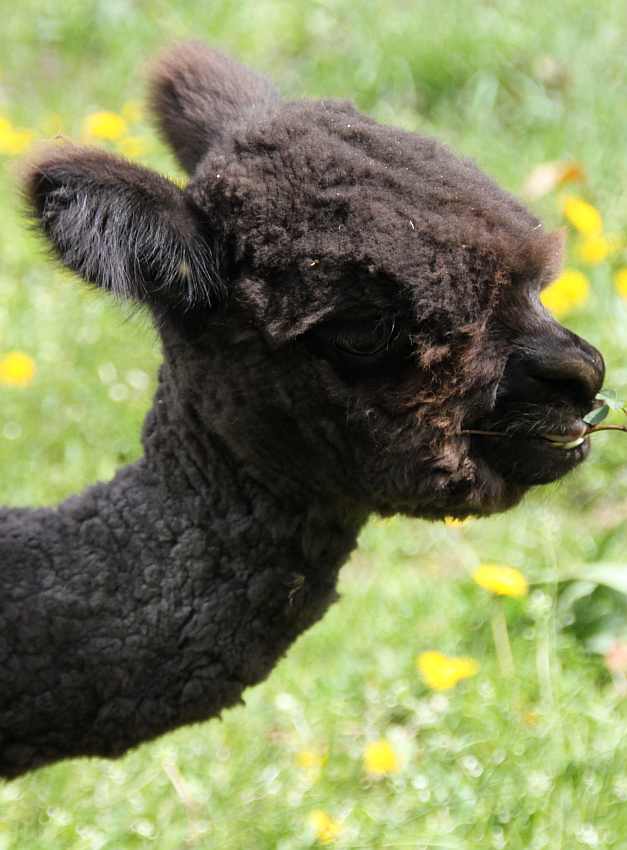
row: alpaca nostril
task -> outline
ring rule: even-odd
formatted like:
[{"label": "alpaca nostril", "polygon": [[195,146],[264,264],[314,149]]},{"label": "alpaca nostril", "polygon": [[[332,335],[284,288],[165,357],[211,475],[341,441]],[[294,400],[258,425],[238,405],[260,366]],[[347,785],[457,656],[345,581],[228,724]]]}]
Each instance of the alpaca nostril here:
[{"label": "alpaca nostril", "polygon": [[536,356],[526,364],[530,376],[555,390],[558,394],[579,405],[589,406],[602,386],[604,375],[604,363],[600,353],[586,343],[585,347],[581,345],[572,345],[537,352]]},{"label": "alpaca nostril", "polygon": [[553,404],[563,402],[573,405],[582,416],[591,409],[594,399],[602,386],[605,368],[602,356],[596,349],[584,340],[562,327],[558,332],[519,338],[514,353],[510,355],[499,391],[500,397],[507,397],[510,402],[521,402],[535,404]]}]

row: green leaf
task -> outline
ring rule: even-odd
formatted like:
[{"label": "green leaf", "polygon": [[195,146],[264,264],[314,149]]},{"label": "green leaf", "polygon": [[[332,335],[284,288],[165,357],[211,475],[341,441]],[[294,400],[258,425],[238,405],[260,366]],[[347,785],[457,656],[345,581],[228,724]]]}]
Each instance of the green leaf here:
[{"label": "green leaf", "polygon": [[627,401],[620,399],[614,390],[607,388],[597,394],[597,398],[601,400],[612,410],[616,411],[616,410],[620,411],[627,406]]},{"label": "green leaf", "polygon": [[569,577],[578,579],[579,581],[591,582],[604,585],[627,596],[627,564],[609,562],[586,565],[582,565],[574,570]]},{"label": "green leaf", "polygon": [[596,425],[603,421],[609,413],[610,409],[609,404],[605,403],[602,405],[594,409],[583,417],[583,421],[592,426]]},{"label": "green leaf", "polygon": [[558,607],[559,614],[564,614],[582,599],[591,595],[598,587],[598,583],[594,581],[578,580],[574,580],[569,582],[565,585],[565,589],[560,592]]},{"label": "green leaf", "polygon": [[612,562],[600,562],[591,564],[580,564],[575,566],[564,576],[560,576],[560,587],[557,606],[558,618],[562,628],[570,630],[588,651],[605,653],[615,641],[627,639],[627,564]]}]

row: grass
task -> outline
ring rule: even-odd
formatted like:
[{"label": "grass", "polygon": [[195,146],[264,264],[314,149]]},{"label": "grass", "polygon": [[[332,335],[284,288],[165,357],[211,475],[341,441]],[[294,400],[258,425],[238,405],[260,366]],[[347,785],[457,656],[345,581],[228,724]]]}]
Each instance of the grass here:
[{"label": "grass", "polygon": [[[623,565],[627,537],[627,448],[622,435],[599,435],[591,459],[564,482],[536,491],[513,513],[456,527],[407,520],[371,521],[341,579],[342,602],[292,649],[267,683],[247,693],[247,706],[227,712],[223,719],[173,733],[114,762],[80,760],[60,764],[0,787],[0,850],[104,850],[210,848],[297,850],[321,843],[308,819],[318,809],[342,826],[330,845],[349,848],[572,850],[579,848],[627,848],[627,713],[624,674],[610,672],[603,653],[627,633],[626,596],[606,586],[565,579],[600,564]],[[85,117],[96,110],[119,111],[142,96],[140,67],[162,44],[181,37],[202,37],[274,76],[287,96],[347,96],[381,120],[434,134],[473,159],[516,193],[534,165],[571,157],[583,164],[588,180],[580,191],[601,210],[608,233],[626,235],[627,212],[624,110],[626,5],[620,2],[514,0],[435,3],[245,0],[240,3],[106,0],[24,0],[2,19],[7,49],[0,59],[0,114],[41,136],[56,130],[80,138]],[[0,354],[15,349],[30,353],[37,365],[36,380],[27,388],[0,387],[0,503],[49,504],[111,472],[139,454],[139,432],[160,354],[147,318],[126,313],[53,268],[19,216],[12,157],[0,159]],[[625,328],[627,304],[612,287],[612,270],[625,254],[585,270],[592,282],[589,299],[563,321],[605,351],[609,384],[624,393],[627,383]],[[430,692],[416,671],[415,656],[427,648],[474,657],[482,665],[479,674],[447,692]],[[497,600],[471,582],[470,573],[480,561],[512,564],[532,581],[531,595],[521,600]],[[369,741],[389,740],[401,769],[379,779],[367,775],[362,758]],[[502,675],[489,626],[502,602],[516,666],[514,676]],[[146,149],[142,161],[172,174],[176,167],[141,117],[130,128]],[[533,205],[551,226],[563,223],[554,192]],[[303,750],[324,762],[317,769],[298,766]]]}]

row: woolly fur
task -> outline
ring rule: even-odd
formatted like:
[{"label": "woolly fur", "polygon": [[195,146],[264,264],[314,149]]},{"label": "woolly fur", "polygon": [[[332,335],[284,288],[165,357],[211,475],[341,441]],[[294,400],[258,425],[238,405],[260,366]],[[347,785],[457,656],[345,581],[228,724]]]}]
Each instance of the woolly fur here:
[{"label": "woolly fur", "polygon": [[[541,448],[524,434],[562,427],[588,407],[603,378],[602,360],[594,348],[559,326],[540,305],[537,292],[559,269],[562,236],[546,234],[540,222],[467,160],[460,159],[435,140],[380,124],[338,101],[282,102],[271,84],[219,53],[196,43],[179,45],[159,60],[153,70],[149,98],[158,128],[191,178],[184,188],[153,172],[97,150],[63,145],[39,152],[27,166],[23,186],[33,217],[59,260],[87,281],[122,298],[142,303],[151,312],[162,339],[164,358],[156,397],[143,429],[144,456],[113,478],[53,508],[0,511],[0,774],[8,777],[75,754],[113,756],[184,723],[206,719],[239,700],[245,688],[263,679],[300,633],[316,621],[336,598],[336,578],[370,512],[429,517],[484,515],[513,506],[530,485],[557,479],[583,456]],[[493,454],[460,430],[495,420],[521,435],[516,447],[496,442]]]}]

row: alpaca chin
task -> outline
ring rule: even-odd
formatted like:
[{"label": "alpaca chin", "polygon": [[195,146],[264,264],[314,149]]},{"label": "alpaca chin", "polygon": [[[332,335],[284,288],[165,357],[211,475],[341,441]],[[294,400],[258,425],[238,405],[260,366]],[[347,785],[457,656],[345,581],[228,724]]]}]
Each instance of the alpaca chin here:
[{"label": "alpaca chin", "polygon": [[509,439],[476,437],[477,451],[485,460],[487,466],[509,483],[525,487],[547,484],[559,480],[578,466],[590,453],[590,440],[586,439],[580,444],[569,449],[555,447],[542,437]]}]

